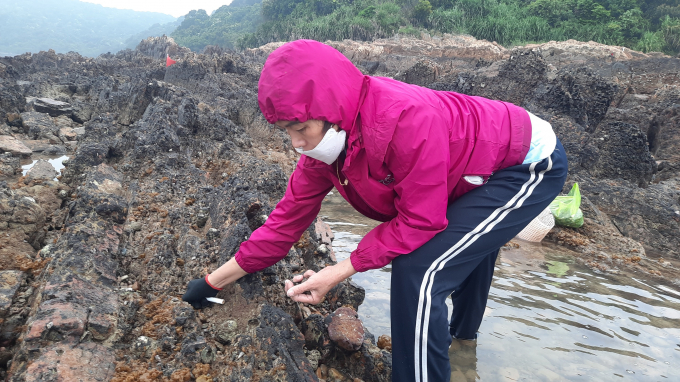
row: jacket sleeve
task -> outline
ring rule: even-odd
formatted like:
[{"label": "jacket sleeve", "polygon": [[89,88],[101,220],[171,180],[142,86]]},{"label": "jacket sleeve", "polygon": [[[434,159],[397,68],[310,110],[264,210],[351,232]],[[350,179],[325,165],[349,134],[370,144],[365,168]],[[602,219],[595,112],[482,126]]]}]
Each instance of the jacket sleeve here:
[{"label": "jacket sleeve", "polygon": [[331,180],[323,173],[325,169],[308,164],[313,160],[303,156],[298,162],[297,166],[290,178],[284,196],[262,226],[253,232],[248,240],[242,243],[235,257],[236,261],[243,270],[249,273],[257,272],[276,263],[286,256],[294,243],[298,241],[302,234],[312,223],[319,213],[323,199],[333,187]]},{"label": "jacket sleeve", "polygon": [[397,214],[395,218],[376,227],[365,236],[350,257],[353,267],[359,272],[383,267],[399,255],[410,253],[424,244],[447,227],[446,213],[448,201],[447,181],[450,158],[448,128],[437,113],[433,112],[405,112],[399,119],[385,157],[385,161],[395,180],[394,190],[396,194],[395,203]]}]

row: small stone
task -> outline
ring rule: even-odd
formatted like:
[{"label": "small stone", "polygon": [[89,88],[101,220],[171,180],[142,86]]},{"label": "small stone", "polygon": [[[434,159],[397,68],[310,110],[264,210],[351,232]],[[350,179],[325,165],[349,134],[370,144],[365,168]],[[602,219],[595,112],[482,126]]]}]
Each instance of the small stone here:
[{"label": "small stone", "polygon": [[200,228],[204,227],[206,223],[209,218],[209,216],[208,214],[200,213],[197,215],[196,224],[199,228]]},{"label": "small stone", "polygon": [[392,351],[391,337],[387,335],[380,335],[378,339],[377,346],[381,349],[388,351]]},{"label": "small stone", "polygon": [[329,338],[340,347],[349,351],[355,351],[361,348],[365,335],[365,333],[362,322],[358,319],[358,315],[354,309],[346,307],[339,308],[325,319],[328,328]]},{"label": "small stone", "polygon": [[331,368],[330,370],[329,368],[328,374],[327,381],[332,382],[344,382],[345,380],[345,376],[337,370],[335,368]]},{"label": "small stone", "polygon": [[236,321],[232,320],[227,320],[221,324],[216,331],[215,338],[218,342],[224,345],[230,345],[233,341],[234,337],[236,336],[238,327]]},{"label": "small stone", "polygon": [[215,361],[215,350],[213,347],[209,346],[205,346],[201,351],[200,355],[201,357],[201,362],[205,364],[209,364]]},{"label": "small stone", "polygon": [[41,180],[45,181],[54,179],[58,174],[52,164],[47,161],[41,159],[36,162],[28,171],[26,175],[25,183],[35,180]]},{"label": "small stone", "polygon": [[313,370],[317,370],[318,368],[318,363],[321,358],[321,353],[317,350],[311,350],[307,355],[307,357]]},{"label": "small stone", "polygon": [[139,336],[134,342],[132,346],[132,351],[137,354],[148,356],[156,349],[156,341],[148,337],[144,336]]},{"label": "small stone", "polygon": [[214,240],[218,238],[219,238],[219,230],[218,230],[214,228],[210,228],[207,233],[206,235],[208,240]]},{"label": "small stone", "polygon": [[328,374],[328,369],[327,365],[321,364],[323,365],[320,365],[318,370],[320,370],[321,371],[316,374],[319,375],[319,378],[327,378]]},{"label": "small stone", "polygon": [[128,232],[136,232],[141,231],[142,227],[142,223],[138,222],[134,221],[136,222],[132,222],[125,227],[125,231]]}]

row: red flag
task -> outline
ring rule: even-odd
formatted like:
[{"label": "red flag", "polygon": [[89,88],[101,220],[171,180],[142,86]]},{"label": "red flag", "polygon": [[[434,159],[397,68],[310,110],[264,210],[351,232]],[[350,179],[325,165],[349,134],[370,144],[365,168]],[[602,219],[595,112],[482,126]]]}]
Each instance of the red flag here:
[{"label": "red flag", "polygon": [[171,65],[176,63],[176,61],[170,58],[168,53],[166,60],[166,67],[172,66]]}]

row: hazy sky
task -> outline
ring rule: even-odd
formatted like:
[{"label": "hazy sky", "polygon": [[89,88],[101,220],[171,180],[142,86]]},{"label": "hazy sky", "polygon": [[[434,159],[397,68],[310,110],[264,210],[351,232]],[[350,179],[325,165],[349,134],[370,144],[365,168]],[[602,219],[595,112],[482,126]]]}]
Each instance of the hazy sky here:
[{"label": "hazy sky", "polygon": [[221,6],[229,4],[232,0],[166,0],[81,0],[81,1],[98,4],[107,7],[122,9],[131,9],[137,11],[147,11],[165,13],[177,17],[185,15],[191,10],[198,9],[203,9],[209,14]]}]

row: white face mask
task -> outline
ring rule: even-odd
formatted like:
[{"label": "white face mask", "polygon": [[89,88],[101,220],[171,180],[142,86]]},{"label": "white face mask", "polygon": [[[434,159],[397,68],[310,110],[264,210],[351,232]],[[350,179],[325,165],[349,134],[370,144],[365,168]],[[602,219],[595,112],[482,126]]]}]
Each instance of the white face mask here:
[{"label": "white face mask", "polygon": [[294,148],[297,152],[318,160],[330,165],[336,160],[343,149],[345,145],[345,139],[346,135],[345,131],[340,129],[337,132],[334,128],[330,128],[326,133],[320,143],[316,147],[309,151],[305,151],[301,148]]}]

